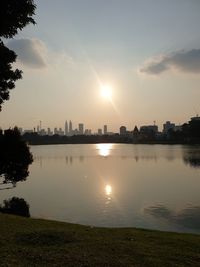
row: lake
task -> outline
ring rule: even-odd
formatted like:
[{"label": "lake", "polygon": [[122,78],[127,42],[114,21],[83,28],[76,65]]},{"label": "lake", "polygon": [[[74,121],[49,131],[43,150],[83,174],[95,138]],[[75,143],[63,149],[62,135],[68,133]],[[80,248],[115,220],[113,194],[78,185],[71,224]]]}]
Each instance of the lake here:
[{"label": "lake", "polygon": [[26,182],[19,182],[14,189],[1,191],[0,201],[15,196],[24,198],[30,204],[30,212],[32,217],[50,219],[94,226],[117,227],[135,227],[171,231],[200,233],[200,146],[162,145],[105,144],[85,144],[83,145],[60,145],[32,146],[31,151],[34,157],[34,163],[29,167],[30,174]]}]

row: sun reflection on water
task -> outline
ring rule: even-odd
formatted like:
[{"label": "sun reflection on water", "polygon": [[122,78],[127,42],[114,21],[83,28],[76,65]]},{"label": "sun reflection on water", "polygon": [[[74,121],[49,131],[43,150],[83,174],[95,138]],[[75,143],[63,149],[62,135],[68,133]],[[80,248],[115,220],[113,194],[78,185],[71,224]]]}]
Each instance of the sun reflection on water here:
[{"label": "sun reflection on water", "polygon": [[107,196],[110,196],[112,193],[112,187],[110,185],[106,185],[105,188],[105,192]]},{"label": "sun reflection on water", "polygon": [[110,155],[110,151],[111,151],[113,145],[111,144],[98,144],[96,145],[99,155],[105,157],[106,157]]}]

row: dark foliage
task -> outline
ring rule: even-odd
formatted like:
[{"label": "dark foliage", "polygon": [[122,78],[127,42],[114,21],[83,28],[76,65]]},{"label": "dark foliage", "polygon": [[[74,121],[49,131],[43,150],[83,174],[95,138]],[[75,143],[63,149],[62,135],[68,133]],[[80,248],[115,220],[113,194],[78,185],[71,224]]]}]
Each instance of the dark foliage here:
[{"label": "dark foliage", "polygon": [[28,170],[29,164],[31,164],[33,160],[32,158],[32,154],[30,153],[29,148],[26,144],[21,138],[21,136],[17,128],[14,128],[14,130],[9,129],[4,132],[4,134],[0,131],[0,145],[1,149],[0,154],[0,176],[3,180],[3,184],[10,183],[14,185],[18,182],[20,181],[24,181],[28,175],[29,174]]},{"label": "dark foliage", "polygon": [[36,7],[33,0],[1,0],[0,3],[0,37],[8,38],[12,38],[14,35],[18,33],[18,30],[22,30],[27,24],[31,23],[35,24],[35,20],[31,17],[34,15],[35,6]]},{"label": "dark foliage", "polygon": [[26,217],[30,217],[29,206],[27,202],[22,198],[14,197],[10,198],[12,199],[4,200],[3,205],[0,206],[0,212],[4,213],[17,215]]},{"label": "dark foliage", "polygon": [[12,71],[12,66],[11,64],[15,62],[17,56],[16,55],[13,51],[9,49],[4,45],[2,41],[0,41],[0,109],[1,111],[1,106],[4,101],[9,99],[9,90],[13,89],[15,86],[15,81],[21,78],[22,76],[22,71],[18,70],[19,69],[13,70]]},{"label": "dark foliage", "polygon": [[1,0],[0,3],[0,112],[2,107],[3,102],[9,99],[9,90],[14,89],[16,80],[21,79],[22,77],[22,71],[17,69],[15,70],[12,69],[12,65],[16,60],[17,55],[11,50],[6,47],[3,42],[1,38],[12,38],[20,30],[28,24],[31,23],[36,24],[32,17],[34,14],[35,6],[33,0]]}]

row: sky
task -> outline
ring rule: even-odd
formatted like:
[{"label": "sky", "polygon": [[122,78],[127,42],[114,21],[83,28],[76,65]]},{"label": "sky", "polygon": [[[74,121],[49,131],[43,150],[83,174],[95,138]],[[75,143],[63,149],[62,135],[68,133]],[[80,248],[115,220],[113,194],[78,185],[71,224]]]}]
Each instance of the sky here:
[{"label": "sky", "polygon": [[[85,128],[90,128],[95,132],[99,128],[103,128],[104,123],[108,125],[108,131],[118,131],[120,126],[124,125],[131,131],[135,126],[152,125],[155,121],[161,131],[163,123],[169,120],[178,125],[188,121],[192,117],[200,113],[200,0],[57,0],[35,1],[37,6],[34,18],[37,24],[27,26],[13,38],[5,41],[8,47],[14,50],[18,56],[15,66],[23,70],[23,79],[16,82],[16,88],[10,92],[10,100],[5,102],[0,113],[0,124],[3,129],[17,125],[26,129],[36,127],[41,120],[43,128],[64,127],[65,120],[72,120],[74,129],[80,122],[84,124]],[[107,86],[111,92],[109,97],[102,96],[101,91]]]}]

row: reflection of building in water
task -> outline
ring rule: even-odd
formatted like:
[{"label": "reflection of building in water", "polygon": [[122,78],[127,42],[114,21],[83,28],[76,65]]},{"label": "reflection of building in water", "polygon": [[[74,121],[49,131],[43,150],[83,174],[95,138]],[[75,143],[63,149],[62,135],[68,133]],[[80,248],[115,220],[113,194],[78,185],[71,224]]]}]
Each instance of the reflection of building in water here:
[{"label": "reflection of building in water", "polygon": [[68,164],[68,156],[66,156],[65,160],[66,158],[66,164]]},{"label": "reflection of building in water", "polygon": [[41,168],[42,168],[43,158],[42,156],[34,156],[33,160],[34,162],[38,162],[40,167]]},{"label": "reflection of building in water", "polygon": [[193,146],[184,146],[183,149],[183,159],[184,163],[189,164],[191,167],[196,168],[200,168],[200,146],[195,147]]},{"label": "reflection of building in water", "polygon": [[97,144],[96,147],[100,156],[106,157],[110,155],[110,151],[112,148],[113,144]]},{"label": "reflection of building in water", "polygon": [[84,161],[84,156],[79,156],[79,161],[82,162]]},{"label": "reflection of building in water", "polygon": [[69,158],[70,164],[73,164],[73,157],[71,155]]}]

